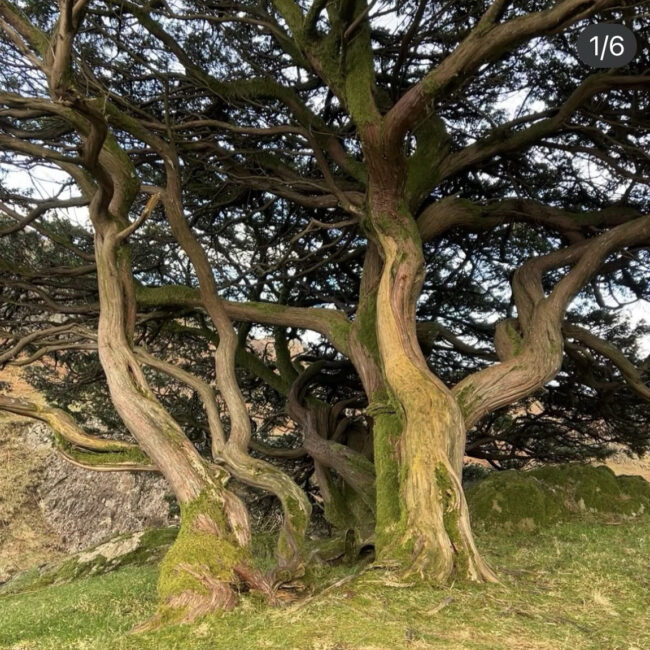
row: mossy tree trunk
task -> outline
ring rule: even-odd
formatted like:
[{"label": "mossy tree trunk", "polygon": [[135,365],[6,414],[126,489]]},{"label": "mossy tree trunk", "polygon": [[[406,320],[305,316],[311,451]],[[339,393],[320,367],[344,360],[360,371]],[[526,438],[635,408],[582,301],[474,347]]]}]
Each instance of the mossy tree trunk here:
[{"label": "mossy tree trunk", "polygon": [[163,563],[159,583],[162,611],[177,620],[188,620],[218,608],[231,608],[237,601],[238,586],[244,581],[247,585],[269,591],[263,578],[253,569],[250,554],[250,527],[246,508],[239,498],[225,487],[229,476],[226,471],[210,464],[200,456],[181,428],[151,391],[134,351],[135,304],[131,262],[127,238],[135,225],[129,224],[128,215],[139,188],[135,174],[126,156],[108,133],[103,115],[79,100],[75,107],[90,127],[84,131],[84,164],[97,182],[90,203],[89,213],[95,232],[95,253],[99,299],[98,352],[114,407],[142,449],[162,472],[179,502],[182,512],[181,533]]},{"label": "mossy tree trunk", "polygon": [[428,368],[416,336],[416,302],[420,294],[424,272],[422,246],[415,222],[406,206],[403,184],[404,173],[399,152],[387,152],[373,129],[366,133],[364,148],[369,169],[369,194],[367,210],[367,229],[380,251],[383,262],[376,298],[376,330],[379,360],[385,384],[384,391],[376,394],[370,409],[375,418],[375,457],[378,499],[376,543],[378,561],[388,564],[396,564],[409,574],[414,573],[437,583],[447,582],[452,576],[480,581],[494,579],[492,572],[482,560],[474,544],[466,504],[453,454],[466,434],[463,415],[452,393]]},{"label": "mossy tree trunk", "polygon": [[[215,370],[219,391],[225,402],[230,416],[230,434],[227,441],[216,421],[211,426],[213,456],[224,462],[236,477],[250,485],[268,490],[277,496],[282,506],[284,522],[278,539],[277,552],[279,575],[289,579],[293,573],[302,571],[305,558],[305,536],[311,513],[311,506],[304,491],[283,471],[264,461],[252,458],[248,452],[252,432],[247,404],[238,384],[235,368],[236,355],[239,343],[237,333],[225,309],[224,302],[220,297],[208,256],[203,247],[187,223],[183,210],[183,196],[181,180],[178,171],[180,165],[171,146],[162,149],[166,159],[167,186],[163,198],[168,222],[177,240],[187,254],[198,278],[202,302],[218,333],[218,343],[215,353]],[[214,408],[214,399],[207,395],[204,402],[207,409]]]},{"label": "mossy tree trunk", "polygon": [[[224,486],[229,475],[204,461],[179,426],[159,402],[149,388],[132,348],[127,320],[130,273],[128,254],[116,241],[117,228],[114,220],[90,211],[96,231],[96,252],[100,302],[98,337],[99,356],[105,373],[112,401],[118,413],[141,447],[163,473],[181,506],[181,533],[163,563],[159,586],[161,601],[167,613],[172,612],[175,617],[187,620],[217,608],[231,608],[237,601],[236,587],[245,575],[254,576],[249,548],[250,528],[245,505]],[[255,575],[256,583],[264,582]]]}]

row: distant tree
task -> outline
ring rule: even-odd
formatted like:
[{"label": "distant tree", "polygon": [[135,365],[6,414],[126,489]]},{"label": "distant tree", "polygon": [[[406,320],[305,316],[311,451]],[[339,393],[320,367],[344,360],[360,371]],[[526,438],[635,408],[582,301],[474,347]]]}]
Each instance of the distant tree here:
[{"label": "distant tree", "polygon": [[[61,1],[60,5],[0,0],[2,45],[0,144],[7,169],[60,169],[67,175],[56,195],[43,200],[19,187],[4,189],[2,235],[26,248],[6,247],[1,314],[5,322],[21,318],[20,332],[8,332],[2,362],[59,358],[97,387],[106,380],[115,412],[139,445],[87,437],[63,410],[40,411],[4,396],[0,407],[47,420],[74,454],[74,447],[107,452],[104,457],[115,470],[154,465],[165,475],[181,504],[182,533],[161,567],[160,592],[163,603],[186,620],[217,607],[232,608],[242,584],[268,594],[306,562],[305,533],[312,507],[303,489],[281,468],[256,456],[273,452],[254,439],[250,417],[261,401],[285,400],[288,413],[301,429],[301,446],[282,455],[310,455],[330,522],[372,537],[378,561],[440,584],[456,578],[495,579],[475,548],[460,479],[467,434],[473,451],[501,465],[576,455],[606,433],[589,427],[619,419],[634,429],[620,437],[636,450],[647,448],[647,384],[633,335],[615,314],[621,300],[646,300],[650,219],[648,207],[648,21],[641,4],[596,0],[366,3],[362,0],[156,3]],[[271,578],[254,567],[246,507],[226,485],[229,475],[277,495],[285,518],[277,547],[278,569]],[[640,35],[638,57],[623,70],[591,71],[575,58],[575,41],[582,27],[594,21],[624,21]],[[547,385],[543,417],[502,410],[538,394]],[[94,247],[85,228],[72,225],[72,209],[88,208]],[[273,354],[264,358],[248,344],[263,335],[273,336]],[[291,339],[302,339],[304,354],[291,355]],[[89,356],[96,348],[101,370]]]}]

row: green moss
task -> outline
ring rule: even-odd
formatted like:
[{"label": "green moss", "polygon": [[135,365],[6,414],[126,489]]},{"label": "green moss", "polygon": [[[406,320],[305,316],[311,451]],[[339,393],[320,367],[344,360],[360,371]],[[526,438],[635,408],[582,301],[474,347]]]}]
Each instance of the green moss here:
[{"label": "green moss", "polygon": [[329,315],[329,330],[331,342],[338,350],[344,353],[349,349],[349,339],[351,328],[351,324],[346,318],[336,318]]},{"label": "green moss", "polygon": [[332,23],[332,29],[322,38],[315,42],[311,42],[309,46],[318,60],[324,75],[334,93],[340,97],[344,97],[344,78],[341,64],[340,53],[341,41],[340,37],[342,26],[337,14],[329,16]]},{"label": "green moss", "polygon": [[131,463],[141,465],[151,465],[151,461],[145,453],[140,449],[136,447],[125,449],[118,446],[111,446],[110,444],[106,447],[106,451],[94,451],[82,450],[70,443],[59,434],[55,432],[54,439],[56,447],[75,460],[86,465],[96,466],[117,465],[127,463]]},{"label": "green moss", "polygon": [[469,382],[454,396],[463,415],[465,416],[472,411],[478,398],[474,393],[474,388]]},{"label": "green moss", "polygon": [[563,513],[559,493],[541,481],[527,473],[512,470],[493,474],[486,479],[466,489],[466,496],[473,521],[487,527],[500,527],[525,531],[532,531],[560,520]]},{"label": "green moss", "polygon": [[643,505],[646,511],[650,509],[650,483],[640,476],[630,476],[624,475],[618,477],[618,482],[622,492],[638,502],[641,505]]},{"label": "green moss", "polygon": [[295,38],[299,39],[302,33],[303,21],[303,16],[299,6],[294,0],[273,0],[273,4],[276,9],[281,15],[293,33]]},{"label": "green moss", "polygon": [[406,190],[410,201],[411,207],[416,208],[419,204],[422,196],[426,194],[436,183],[438,175],[438,165],[447,148],[449,141],[449,137],[446,131],[444,123],[439,116],[433,114],[416,128],[415,133],[417,148],[409,160],[408,167]]},{"label": "green moss", "polygon": [[403,427],[403,417],[400,405],[386,393],[374,397],[367,411],[374,416],[373,434],[374,438],[374,461],[376,476],[377,509],[376,516],[376,534],[377,548],[379,552],[397,537],[399,528],[404,525],[400,493],[400,469],[398,459],[397,447]]},{"label": "green moss", "polygon": [[[370,124],[380,124],[381,118],[375,104],[375,81],[374,68],[370,43],[370,29],[368,23],[364,21],[347,44],[347,50],[345,54],[345,97],[348,110],[356,125],[360,127]],[[363,2],[357,2],[358,11],[363,11]]]},{"label": "green moss", "polygon": [[299,499],[293,496],[289,495],[283,501],[284,506],[289,516],[294,527],[298,530],[305,530],[308,523],[308,515]]},{"label": "green moss", "polygon": [[[86,576],[108,573],[127,566],[142,566],[157,563],[170,546],[176,537],[178,529],[174,527],[146,530],[138,541],[136,547],[130,551],[109,559],[99,551],[108,552],[101,548],[108,544],[118,543],[133,537],[133,533],[126,533],[76,555],[69,557],[62,562],[21,573],[0,589],[0,594],[18,593],[51,585],[64,584]],[[93,555],[95,548],[99,552],[88,560],[82,559]]]},{"label": "green moss", "polygon": [[504,331],[511,343],[511,354],[515,357],[522,353],[523,345],[523,338],[516,329],[510,319],[505,323],[504,327]]},{"label": "green moss", "polygon": [[198,573],[206,572],[213,578],[226,582],[234,581],[233,567],[244,559],[244,553],[233,541],[221,538],[211,534],[194,531],[190,533],[180,534],[178,538],[161,563],[158,590],[159,597],[163,602],[171,596],[177,595],[185,591],[191,591],[208,594],[209,590],[200,580],[181,568],[181,565],[187,565]]},{"label": "green moss", "polygon": [[[181,526],[177,539],[161,562],[158,590],[160,600],[164,603],[167,599],[184,591],[191,591],[208,594],[208,588],[199,580],[188,572],[182,569],[181,565],[187,565],[198,574],[208,573],[210,577],[227,582],[235,581],[233,569],[236,565],[250,560],[250,550],[241,546],[227,532],[227,522],[220,502],[212,490],[206,490],[192,502],[181,504]],[[198,517],[208,517],[222,533],[221,535],[205,532],[197,524]]]},{"label": "green moss", "polygon": [[329,490],[330,494],[330,498],[324,501],[324,516],[327,522],[337,529],[344,530],[349,527],[352,515],[348,508],[345,498],[337,483],[330,481]]},{"label": "green moss", "polygon": [[304,546],[305,534],[311,512],[311,508],[307,501],[302,501],[295,496],[289,494],[282,497],[282,505],[285,512],[285,524],[281,530],[277,541],[276,556],[280,565],[286,566],[294,561],[296,553],[301,557],[304,551]]},{"label": "green moss", "polygon": [[[566,464],[539,468],[532,472],[535,476],[549,484],[557,486],[563,489],[568,507],[573,510],[628,516],[633,516],[644,510],[647,502],[643,498],[639,498],[638,485],[627,480],[621,481],[612,470],[604,466],[595,467],[586,465],[574,464]],[[632,486],[632,494],[627,493],[623,487]]]},{"label": "green moss", "polygon": [[156,287],[146,287],[142,285],[136,284],[135,289],[135,295],[137,301],[141,307],[153,307],[178,305],[189,306],[199,306],[201,303],[199,289],[180,285],[172,285]]},{"label": "green moss", "polygon": [[640,477],[617,477],[609,468],[575,464],[540,467],[526,472],[509,471],[492,473],[487,479],[473,484],[465,490],[473,521],[487,527],[501,527],[531,531],[543,528],[558,521],[587,516],[592,518],[621,519],[638,516],[650,507],[650,484]]},{"label": "green moss", "polygon": [[360,300],[357,312],[354,326],[356,330],[358,339],[368,351],[377,364],[380,362],[376,323],[377,317],[377,290],[370,291]]}]

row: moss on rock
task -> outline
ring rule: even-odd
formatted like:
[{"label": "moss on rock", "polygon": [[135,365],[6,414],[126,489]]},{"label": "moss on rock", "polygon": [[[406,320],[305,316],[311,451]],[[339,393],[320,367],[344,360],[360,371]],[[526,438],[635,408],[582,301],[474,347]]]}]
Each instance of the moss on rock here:
[{"label": "moss on rock", "polygon": [[563,509],[560,493],[528,472],[509,471],[494,473],[487,478],[467,488],[466,496],[473,522],[488,527],[496,526],[512,529],[532,531],[560,520]]},{"label": "moss on rock", "polygon": [[178,529],[174,527],[169,527],[124,534],[96,546],[73,555],[60,562],[31,569],[19,574],[0,589],[0,594],[18,593],[47,586],[67,583],[82,577],[107,573],[126,566],[140,566],[158,563],[176,537]]},{"label": "moss on rock", "polygon": [[541,467],[525,472],[512,470],[492,473],[489,477],[466,488],[467,500],[474,523],[486,527],[498,526],[503,528],[533,531],[556,522],[582,516],[625,519],[638,516],[650,509],[650,483],[637,476],[617,476],[607,467],[576,464],[566,464]]}]

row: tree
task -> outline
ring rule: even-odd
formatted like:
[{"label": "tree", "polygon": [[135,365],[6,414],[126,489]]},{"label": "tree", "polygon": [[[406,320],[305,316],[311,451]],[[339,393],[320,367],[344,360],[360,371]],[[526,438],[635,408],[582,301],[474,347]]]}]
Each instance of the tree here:
[{"label": "tree", "polygon": [[[306,559],[304,536],[311,509],[307,497],[286,472],[247,453],[252,441],[250,414],[237,365],[286,398],[290,415],[299,424],[333,523],[352,515],[359,529],[373,521],[377,560],[440,584],[453,578],[495,579],[474,545],[460,479],[467,432],[477,432],[491,415],[536,393],[559,374],[562,381],[574,369],[591,390],[620,390],[619,373],[643,402],[648,392],[630,340],[625,352],[580,327],[595,300],[607,308],[601,285],[647,297],[647,282],[640,276],[650,235],[647,177],[647,48],[624,70],[593,72],[574,60],[573,45],[581,28],[592,20],[625,20],[638,32],[648,28],[639,4],[597,0],[431,3],[301,2],[142,4],[61,0],[59,10],[37,3],[0,3],[5,39],[0,145],[11,165],[58,167],[69,176],[59,196],[43,201],[15,190],[4,197],[9,237],[34,226],[37,252],[54,248],[64,264],[42,273],[43,252],[9,264],[3,307],[8,315],[32,306],[65,315],[63,321],[14,338],[4,361],[37,343],[43,355],[96,347],[116,413],[149,459],[163,472],[182,505],[182,534],[162,566],[161,599],[187,617],[235,604],[233,585],[244,583],[273,597],[273,582],[298,571]],[[284,523],[277,550],[279,572],[270,580],[253,566],[245,507],[225,485],[228,475],[273,492],[283,504]],[[165,374],[200,396],[215,463],[201,456],[153,389],[144,367]],[[86,235],[43,215],[87,204],[95,239],[92,258]],[[245,348],[252,325],[274,328],[275,359],[265,362]],[[308,329],[323,337],[302,362],[292,361],[286,340]],[[204,346],[196,373],[183,368],[183,335]],[[588,348],[617,368],[608,387],[595,379]],[[204,359],[214,349],[214,381],[229,418],[224,429]],[[142,341],[174,342],[174,352],[145,350]],[[47,416],[68,442],[59,412]],[[344,360],[349,360],[361,386],[355,386]],[[98,306],[88,303],[96,279]],[[1,408],[30,409],[3,399]]]}]

